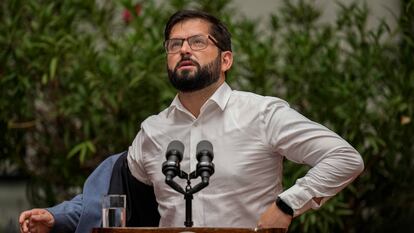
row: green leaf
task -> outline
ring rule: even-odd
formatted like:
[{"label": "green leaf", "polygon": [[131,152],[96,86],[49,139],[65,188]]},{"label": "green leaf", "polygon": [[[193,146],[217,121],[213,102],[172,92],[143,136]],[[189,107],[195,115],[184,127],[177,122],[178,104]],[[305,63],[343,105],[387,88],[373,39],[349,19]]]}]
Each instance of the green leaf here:
[{"label": "green leaf", "polygon": [[49,67],[50,71],[49,74],[50,80],[53,80],[55,78],[58,61],[58,58],[57,57],[53,57],[50,63],[50,69]]},{"label": "green leaf", "polygon": [[96,152],[96,148],[93,143],[89,140],[88,140],[78,144],[71,149],[67,155],[67,159],[68,157],[69,159],[75,156],[76,154],[79,158],[80,165],[81,164],[83,164],[88,156],[91,154],[93,154]]},{"label": "green leaf", "polygon": [[48,83],[48,75],[47,74],[43,74],[41,78],[41,82],[44,86],[45,85]]}]

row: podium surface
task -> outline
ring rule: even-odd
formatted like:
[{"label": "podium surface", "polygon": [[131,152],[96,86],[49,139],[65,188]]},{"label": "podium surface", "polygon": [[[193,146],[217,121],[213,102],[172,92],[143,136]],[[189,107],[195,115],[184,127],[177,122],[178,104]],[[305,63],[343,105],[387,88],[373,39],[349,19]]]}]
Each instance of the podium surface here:
[{"label": "podium surface", "polygon": [[124,228],[94,228],[91,233],[285,233],[287,229],[279,228],[267,228],[263,229],[241,228],[210,228],[202,227],[204,228],[199,227],[183,228],[170,228],[154,227],[150,228],[134,227],[128,227]]}]

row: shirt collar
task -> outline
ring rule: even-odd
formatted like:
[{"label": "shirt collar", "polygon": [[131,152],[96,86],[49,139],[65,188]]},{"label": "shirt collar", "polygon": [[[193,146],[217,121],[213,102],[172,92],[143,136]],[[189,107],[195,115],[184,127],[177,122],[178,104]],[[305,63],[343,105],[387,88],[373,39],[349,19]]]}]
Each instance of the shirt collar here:
[{"label": "shirt collar", "polygon": [[[215,91],[215,93],[206,101],[205,105],[206,104],[210,102],[214,102],[219,106],[222,111],[224,110],[229,99],[232,91],[231,87],[225,82]],[[175,109],[177,109],[181,111],[188,112],[188,111],[182,104],[179,99],[177,94],[168,108],[167,112],[167,116],[169,116],[171,112]]]},{"label": "shirt collar", "polygon": [[219,106],[222,111],[224,110],[229,99],[231,95],[232,90],[230,86],[225,82],[216,90],[216,91],[210,98],[207,102],[212,101],[213,101]]}]

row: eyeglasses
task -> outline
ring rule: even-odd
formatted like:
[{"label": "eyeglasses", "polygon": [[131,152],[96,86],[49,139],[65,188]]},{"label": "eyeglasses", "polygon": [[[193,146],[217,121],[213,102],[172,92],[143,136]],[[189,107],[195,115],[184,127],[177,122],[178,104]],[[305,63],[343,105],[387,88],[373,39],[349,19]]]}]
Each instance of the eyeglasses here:
[{"label": "eyeglasses", "polygon": [[180,38],[177,38],[169,39],[164,42],[164,46],[166,50],[167,53],[170,54],[178,53],[182,47],[184,41],[187,41],[189,45],[192,50],[197,51],[205,49],[208,45],[208,41],[209,39],[220,49],[224,51],[218,44],[216,40],[212,37],[209,35],[195,35],[184,39]]}]

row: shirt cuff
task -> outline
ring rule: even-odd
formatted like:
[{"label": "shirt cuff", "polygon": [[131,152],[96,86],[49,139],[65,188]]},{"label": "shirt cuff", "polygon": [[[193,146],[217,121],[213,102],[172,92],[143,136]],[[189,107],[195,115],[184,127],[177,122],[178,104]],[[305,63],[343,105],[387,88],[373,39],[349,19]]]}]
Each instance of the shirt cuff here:
[{"label": "shirt cuff", "polygon": [[294,211],[294,217],[295,217],[305,212],[310,209],[317,209],[329,198],[323,197],[321,202],[319,204],[315,201],[313,200],[314,196],[305,188],[296,184],[291,187],[280,194],[278,196],[291,207]]},{"label": "shirt cuff", "polygon": [[75,222],[70,221],[65,214],[55,213],[53,210],[53,208],[47,208],[46,210],[50,212],[53,215],[54,219],[54,224],[50,230],[50,233],[65,233],[74,232],[76,229],[77,223]]}]

